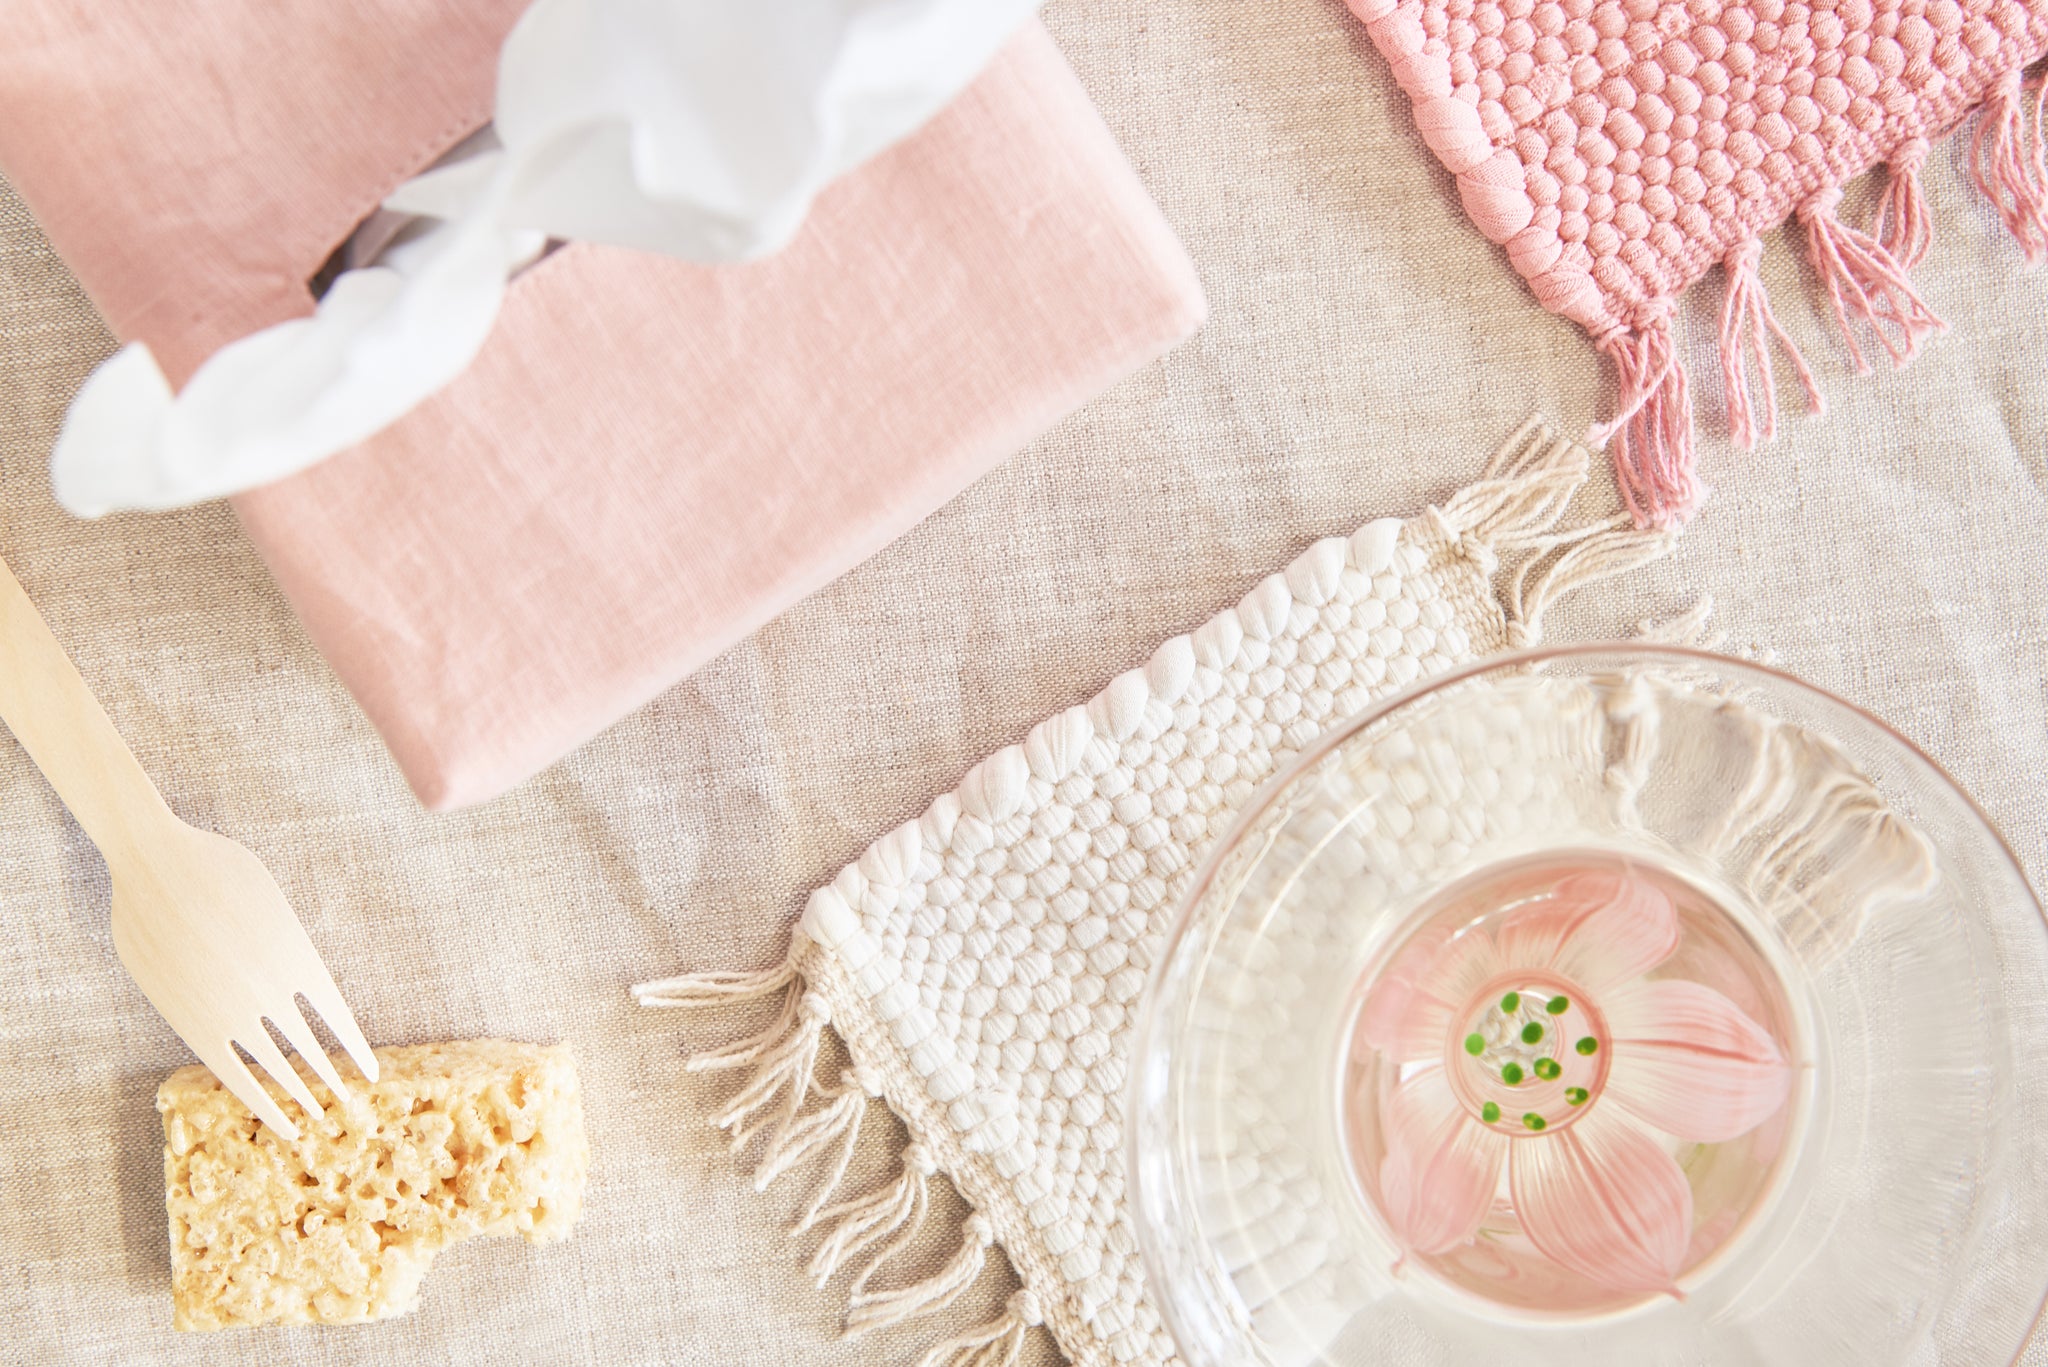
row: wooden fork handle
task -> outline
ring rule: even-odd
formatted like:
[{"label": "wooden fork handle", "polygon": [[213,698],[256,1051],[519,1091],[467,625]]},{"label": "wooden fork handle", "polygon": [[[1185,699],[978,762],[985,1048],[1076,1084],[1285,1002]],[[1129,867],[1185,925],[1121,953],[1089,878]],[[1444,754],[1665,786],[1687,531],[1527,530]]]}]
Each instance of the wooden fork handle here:
[{"label": "wooden fork handle", "polygon": [[0,715],[109,863],[134,850],[148,832],[173,819],[161,797],[4,561],[0,561]]}]

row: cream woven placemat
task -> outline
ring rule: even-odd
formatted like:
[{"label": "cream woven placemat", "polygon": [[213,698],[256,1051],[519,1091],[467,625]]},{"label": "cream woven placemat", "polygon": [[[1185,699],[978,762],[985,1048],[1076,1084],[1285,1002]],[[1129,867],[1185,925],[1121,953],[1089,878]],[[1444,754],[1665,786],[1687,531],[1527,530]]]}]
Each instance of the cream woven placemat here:
[{"label": "cream woven placemat", "polygon": [[[817,1230],[812,1276],[851,1275],[846,1330],[854,1335],[945,1306],[979,1276],[991,1245],[1001,1244],[1024,1285],[994,1321],[933,1348],[926,1363],[1014,1363],[1029,1328],[1043,1322],[1075,1364],[1168,1364],[1176,1355],[1148,1292],[1124,1198],[1121,1115],[1127,1051],[1140,995],[1185,879],[1256,788],[1329,725],[1414,680],[1476,657],[1535,642],[1545,609],[1566,591],[1664,555],[1670,536],[1634,530],[1623,516],[1557,530],[1589,470],[1588,452],[1532,420],[1499,451],[1482,480],[1412,520],[1376,520],[1348,538],[1325,538],[1194,633],[1174,638],[1091,700],[1048,719],[968,772],[957,790],[877,842],[809,900],[785,963],[760,973],[696,973],[635,988],[643,1005],[694,1006],[783,994],[783,1011],[764,1033],[692,1059],[692,1068],[750,1070],[718,1123],[754,1158],[757,1188],[807,1164],[824,1169],[800,1227]],[[890,1261],[919,1237],[937,1173],[944,1172],[970,1207],[953,1257],[924,1279],[892,1284]],[[871,1098],[897,1112],[910,1132],[896,1182],[867,1192],[840,1192]],[[852,1064],[835,1078],[818,1075],[828,1029],[843,1041]]]}]

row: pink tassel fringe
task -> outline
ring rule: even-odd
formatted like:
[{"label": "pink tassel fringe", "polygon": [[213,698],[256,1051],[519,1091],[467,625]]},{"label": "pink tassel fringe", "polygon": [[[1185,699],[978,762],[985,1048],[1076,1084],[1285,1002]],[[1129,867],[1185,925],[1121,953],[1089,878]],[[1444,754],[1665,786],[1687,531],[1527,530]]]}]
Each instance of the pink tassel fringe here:
[{"label": "pink tassel fringe", "polygon": [[1618,416],[1593,430],[1590,440],[1597,446],[1612,442],[1613,456],[1623,499],[1638,528],[1668,528],[1685,522],[1706,493],[1695,476],[1692,414],[1685,372],[1673,349],[1668,317],[1634,330],[1612,332],[1598,344],[1616,365],[1618,378]]},{"label": "pink tassel fringe", "polygon": [[1878,205],[1873,234],[1901,267],[1910,271],[1924,260],[1932,244],[1932,220],[1927,208],[1921,176],[1931,146],[1925,138],[1915,136],[1902,145],[1891,160],[1886,190]]},{"label": "pink tassel fringe", "polygon": [[1972,179],[1980,191],[1995,205],[2006,228],[2020,244],[2030,266],[2048,260],[2048,145],[2048,77],[2037,87],[2031,133],[2027,130],[2021,70],[2010,70],[1988,100],[1971,138],[1970,157]]},{"label": "pink tassel fringe", "polygon": [[[1770,343],[1774,339],[1787,355],[1807,396],[1809,412],[1817,416],[1825,413],[1825,402],[1815,378],[1793,342],[1773,314],[1759,274],[1763,243],[1753,238],[1730,252],[1724,262],[1727,290],[1720,321],[1719,346],[1731,440],[1744,450],[1775,437],[1777,409]],[[1745,341],[1756,362],[1761,419],[1751,403],[1751,390],[1745,362]]]},{"label": "pink tassel fringe", "polygon": [[[1948,329],[1915,290],[1908,273],[1928,256],[1934,232],[1922,181],[1929,141],[1916,135],[1896,148],[1870,234],[1846,225],[1836,216],[1842,189],[1827,187],[1798,209],[1813,266],[1820,276],[1857,373],[1872,373],[1856,325],[1865,325],[1897,367],[1910,361],[1923,341]],[[1687,377],[1673,349],[1668,317],[1648,325],[1611,332],[1597,343],[1617,366],[1618,414],[1588,434],[1592,444],[1611,445],[1625,503],[1638,528],[1669,528],[1686,522],[1706,493],[1694,471],[1694,439]],[[2031,84],[2014,68],[1987,98],[1969,146],[1972,180],[1991,202],[2033,266],[2048,261],[2048,72]],[[1745,450],[1776,436],[1773,342],[1790,362],[1815,416],[1827,411],[1817,380],[1769,305],[1759,272],[1762,244],[1754,238],[1733,248],[1723,260],[1727,290],[1720,319],[1719,348],[1732,442]]]},{"label": "pink tassel fringe", "polygon": [[1904,269],[1877,239],[1841,222],[1834,212],[1841,199],[1841,189],[1831,186],[1800,207],[1798,215],[1807,230],[1809,255],[1825,286],[1858,374],[1870,374],[1871,368],[1856,337],[1854,321],[1867,323],[1896,366],[1907,364],[1925,338],[1945,331],[1947,326],[1916,294]]}]

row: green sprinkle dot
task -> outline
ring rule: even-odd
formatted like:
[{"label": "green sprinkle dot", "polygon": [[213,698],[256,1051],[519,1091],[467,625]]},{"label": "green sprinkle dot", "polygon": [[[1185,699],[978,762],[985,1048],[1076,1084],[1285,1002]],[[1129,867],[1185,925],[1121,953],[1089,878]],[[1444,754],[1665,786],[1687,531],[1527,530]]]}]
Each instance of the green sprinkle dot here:
[{"label": "green sprinkle dot", "polygon": [[1589,1056],[1594,1054],[1598,1051],[1599,1043],[1595,1037],[1588,1036],[1577,1041],[1574,1047],[1577,1053],[1584,1056]]},{"label": "green sprinkle dot", "polygon": [[1481,1113],[1484,1121],[1489,1124],[1497,1122],[1500,1118],[1501,1113],[1499,1105],[1492,1101],[1488,1101],[1483,1104]]},{"label": "green sprinkle dot", "polygon": [[1520,997],[1519,993],[1511,991],[1504,996],[1501,1002],[1501,1009],[1503,1013],[1511,1014],[1519,1010],[1520,1004]]},{"label": "green sprinkle dot", "polygon": [[1568,1103],[1573,1106],[1583,1105],[1589,1098],[1589,1091],[1582,1087],[1569,1087],[1565,1093]]},{"label": "green sprinkle dot", "polygon": [[1522,1042],[1533,1045],[1543,1038],[1544,1028],[1541,1023],[1532,1021],[1525,1025],[1521,1033]]},{"label": "green sprinkle dot", "polygon": [[1510,1061],[1502,1069],[1502,1077],[1505,1083],[1511,1086],[1518,1085],[1523,1081],[1524,1071],[1520,1065]]},{"label": "green sprinkle dot", "polygon": [[1540,1115],[1532,1112],[1524,1115],[1523,1122],[1530,1131],[1542,1131],[1546,1126],[1546,1120]]},{"label": "green sprinkle dot", "polygon": [[1545,1008],[1548,1014],[1555,1015],[1561,1014],[1568,1010],[1570,1004],[1568,998],[1562,994],[1550,999],[1546,1004]]},{"label": "green sprinkle dot", "polygon": [[1555,1059],[1546,1057],[1536,1060],[1533,1066],[1534,1071],[1539,1078],[1546,1080],[1554,1080],[1561,1076],[1561,1066]]},{"label": "green sprinkle dot", "polygon": [[1477,1056],[1485,1050],[1485,1041],[1482,1035],[1475,1032],[1467,1036],[1464,1042],[1464,1049],[1470,1055]]}]

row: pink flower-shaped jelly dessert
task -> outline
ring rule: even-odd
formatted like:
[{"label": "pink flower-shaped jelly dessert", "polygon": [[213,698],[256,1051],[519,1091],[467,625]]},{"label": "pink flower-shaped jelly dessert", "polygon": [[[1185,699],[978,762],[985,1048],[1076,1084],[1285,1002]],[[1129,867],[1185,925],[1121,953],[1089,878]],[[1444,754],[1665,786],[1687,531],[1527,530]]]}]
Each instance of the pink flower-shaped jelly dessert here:
[{"label": "pink flower-shaped jelly dessert", "polygon": [[1382,1209],[1407,1254],[1440,1255],[1473,1239],[1496,1200],[1504,1169],[1510,1201],[1526,1236],[1544,1256],[1612,1291],[1673,1291],[1693,1233],[1693,1193],[1664,1136],[1699,1142],[1732,1141],[1771,1117],[1787,1101],[1793,1070],[1771,1036],[1722,994],[1696,982],[1645,978],[1676,951],[1681,927],[1669,896],[1640,879],[1605,872],[1574,874],[1508,917],[1495,937],[1478,928],[1411,941],[1368,995],[1360,1025],[1366,1042],[1382,1052],[1398,1076],[1380,1109],[1385,1151],[1377,1177]]}]

